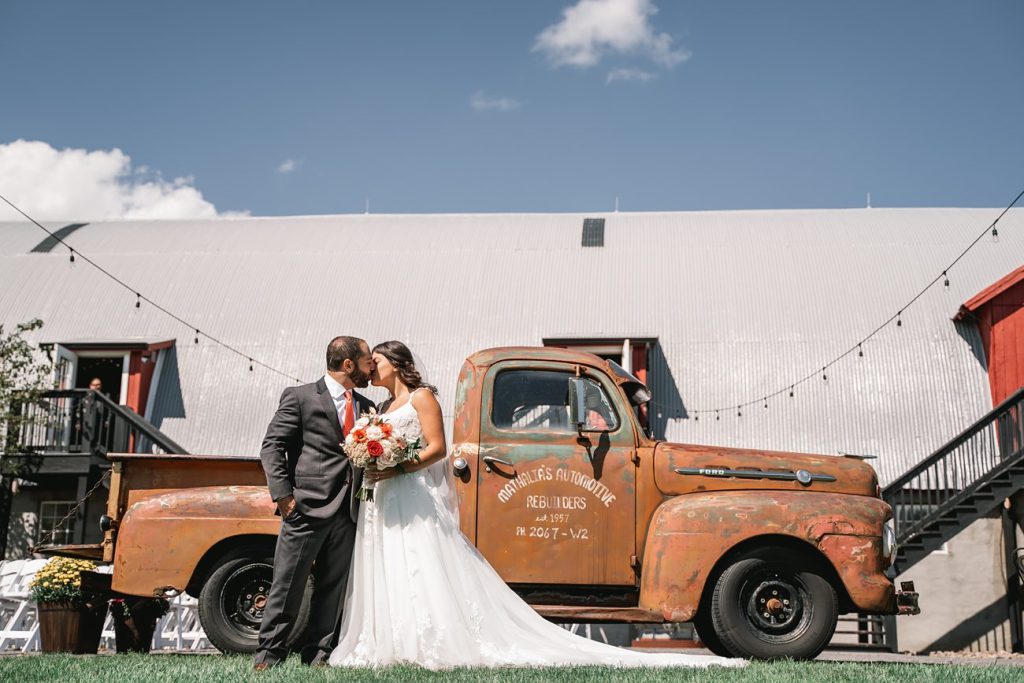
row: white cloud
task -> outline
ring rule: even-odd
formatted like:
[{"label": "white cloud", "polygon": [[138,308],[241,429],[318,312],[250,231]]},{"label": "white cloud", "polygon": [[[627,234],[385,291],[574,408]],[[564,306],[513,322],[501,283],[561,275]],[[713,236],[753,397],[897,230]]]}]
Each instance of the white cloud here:
[{"label": "white cloud", "polygon": [[648,20],[658,11],[651,0],[579,0],[576,4],[563,10],[562,21],[547,27],[538,35],[533,50],[545,53],[554,66],[575,66],[584,68],[597,65],[606,53],[640,54],[665,67],[671,68],[690,57],[690,53],[684,49],[674,47],[672,37],[666,33],[657,33]]},{"label": "white cloud", "polygon": [[[176,218],[206,218],[240,214],[219,212],[194,185],[193,177],[179,177],[170,182],[143,166],[133,169],[131,158],[120,150],[55,149],[46,142],[19,140],[0,145],[0,192],[35,219],[58,220],[153,219]],[[4,205],[0,218],[21,218]]]},{"label": "white cloud", "polygon": [[647,82],[656,78],[655,74],[640,69],[630,68],[616,68],[609,72],[606,79],[606,84],[610,84],[617,81],[632,81]]},{"label": "white cloud", "polygon": [[495,110],[504,112],[518,109],[521,107],[521,103],[515,99],[503,96],[490,95],[480,89],[470,97],[470,105],[474,110],[479,111]]},{"label": "white cloud", "polygon": [[287,159],[276,168],[279,173],[286,174],[291,173],[297,169],[299,165],[299,161],[292,159]]}]

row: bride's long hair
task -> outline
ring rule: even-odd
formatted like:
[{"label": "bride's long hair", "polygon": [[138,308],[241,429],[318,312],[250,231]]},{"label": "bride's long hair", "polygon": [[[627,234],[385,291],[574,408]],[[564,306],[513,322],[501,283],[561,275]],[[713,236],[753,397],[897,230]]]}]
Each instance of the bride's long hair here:
[{"label": "bride's long hair", "polygon": [[411,390],[426,388],[435,394],[439,393],[436,387],[423,381],[422,377],[416,366],[412,353],[408,347],[400,341],[393,340],[379,343],[372,349],[372,353],[378,353],[384,356],[395,368],[402,382]]}]

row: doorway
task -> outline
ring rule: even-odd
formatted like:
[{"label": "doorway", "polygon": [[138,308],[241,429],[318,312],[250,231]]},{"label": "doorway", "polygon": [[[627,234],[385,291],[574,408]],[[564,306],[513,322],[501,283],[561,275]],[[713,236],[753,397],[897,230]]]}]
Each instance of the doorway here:
[{"label": "doorway", "polygon": [[74,388],[88,389],[92,380],[99,379],[102,384],[101,392],[116,403],[121,403],[122,391],[122,383],[125,363],[123,355],[98,357],[93,357],[79,353]]}]

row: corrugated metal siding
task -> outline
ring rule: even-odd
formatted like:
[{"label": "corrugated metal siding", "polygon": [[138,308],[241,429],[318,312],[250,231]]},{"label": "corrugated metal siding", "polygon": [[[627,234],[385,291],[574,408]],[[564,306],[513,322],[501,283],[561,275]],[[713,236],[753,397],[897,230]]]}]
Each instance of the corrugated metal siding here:
[{"label": "corrugated metal siding", "polygon": [[[651,366],[657,424],[669,440],[833,453],[840,450],[881,455],[876,464],[884,480],[892,479],[991,407],[985,370],[974,354],[979,345],[973,330],[950,322],[959,304],[1024,262],[1024,210],[1014,210],[1002,220],[998,244],[985,238],[950,275],[950,289],[934,288],[903,316],[903,328],[890,327],[864,347],[865,358],[850,357],[828,372],[828,382],[815,379],[770,403],[699,420],[687,419],[688,411],[755,399],[811,372],[884,320],[938,272],[999,213],[990,209],[875,209],[617,214],[371,215],[89,224],[74,234],[71,244],[200,328],[288,373],[309,381],[322,373],[324,345],[336,333],[407,341],[421,360],[428,379],[440,385],[445,413],[450,412],[454,382],[464,357],[481,347],[540,343],[544,337],[659,337],[662,359]],[[192,344],[193,331],[144,306],[83,263],[68,264],[66,251],[27,255],[43,233],[28,224],[0,224],[0,317],[6,324],[37,316],[47,321],[37,340],[126,337],[177,338],[176,363],[165,364],[154,418],[170,436],[194,452],[255,453],[285,381],[203,341]],[[583,217],[606,218],[605,248],[582,249],[580,239]],[[180,398],[172,380],[177,366]]]}]

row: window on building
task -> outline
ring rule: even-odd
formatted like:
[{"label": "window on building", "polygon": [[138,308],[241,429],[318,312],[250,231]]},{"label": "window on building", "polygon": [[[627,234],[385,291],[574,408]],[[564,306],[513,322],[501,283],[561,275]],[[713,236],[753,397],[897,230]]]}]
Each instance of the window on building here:
[{"label": "window on building", "polygon": [[75,501],[45,501],[41,503],[38,532],[36,541],[38,542],[57,525],[57,529],[46,543],[49,545],[71,544],[74,530],[74,517],[65,520],[58,526],[59,522],[67,516],[75,505]]}]

